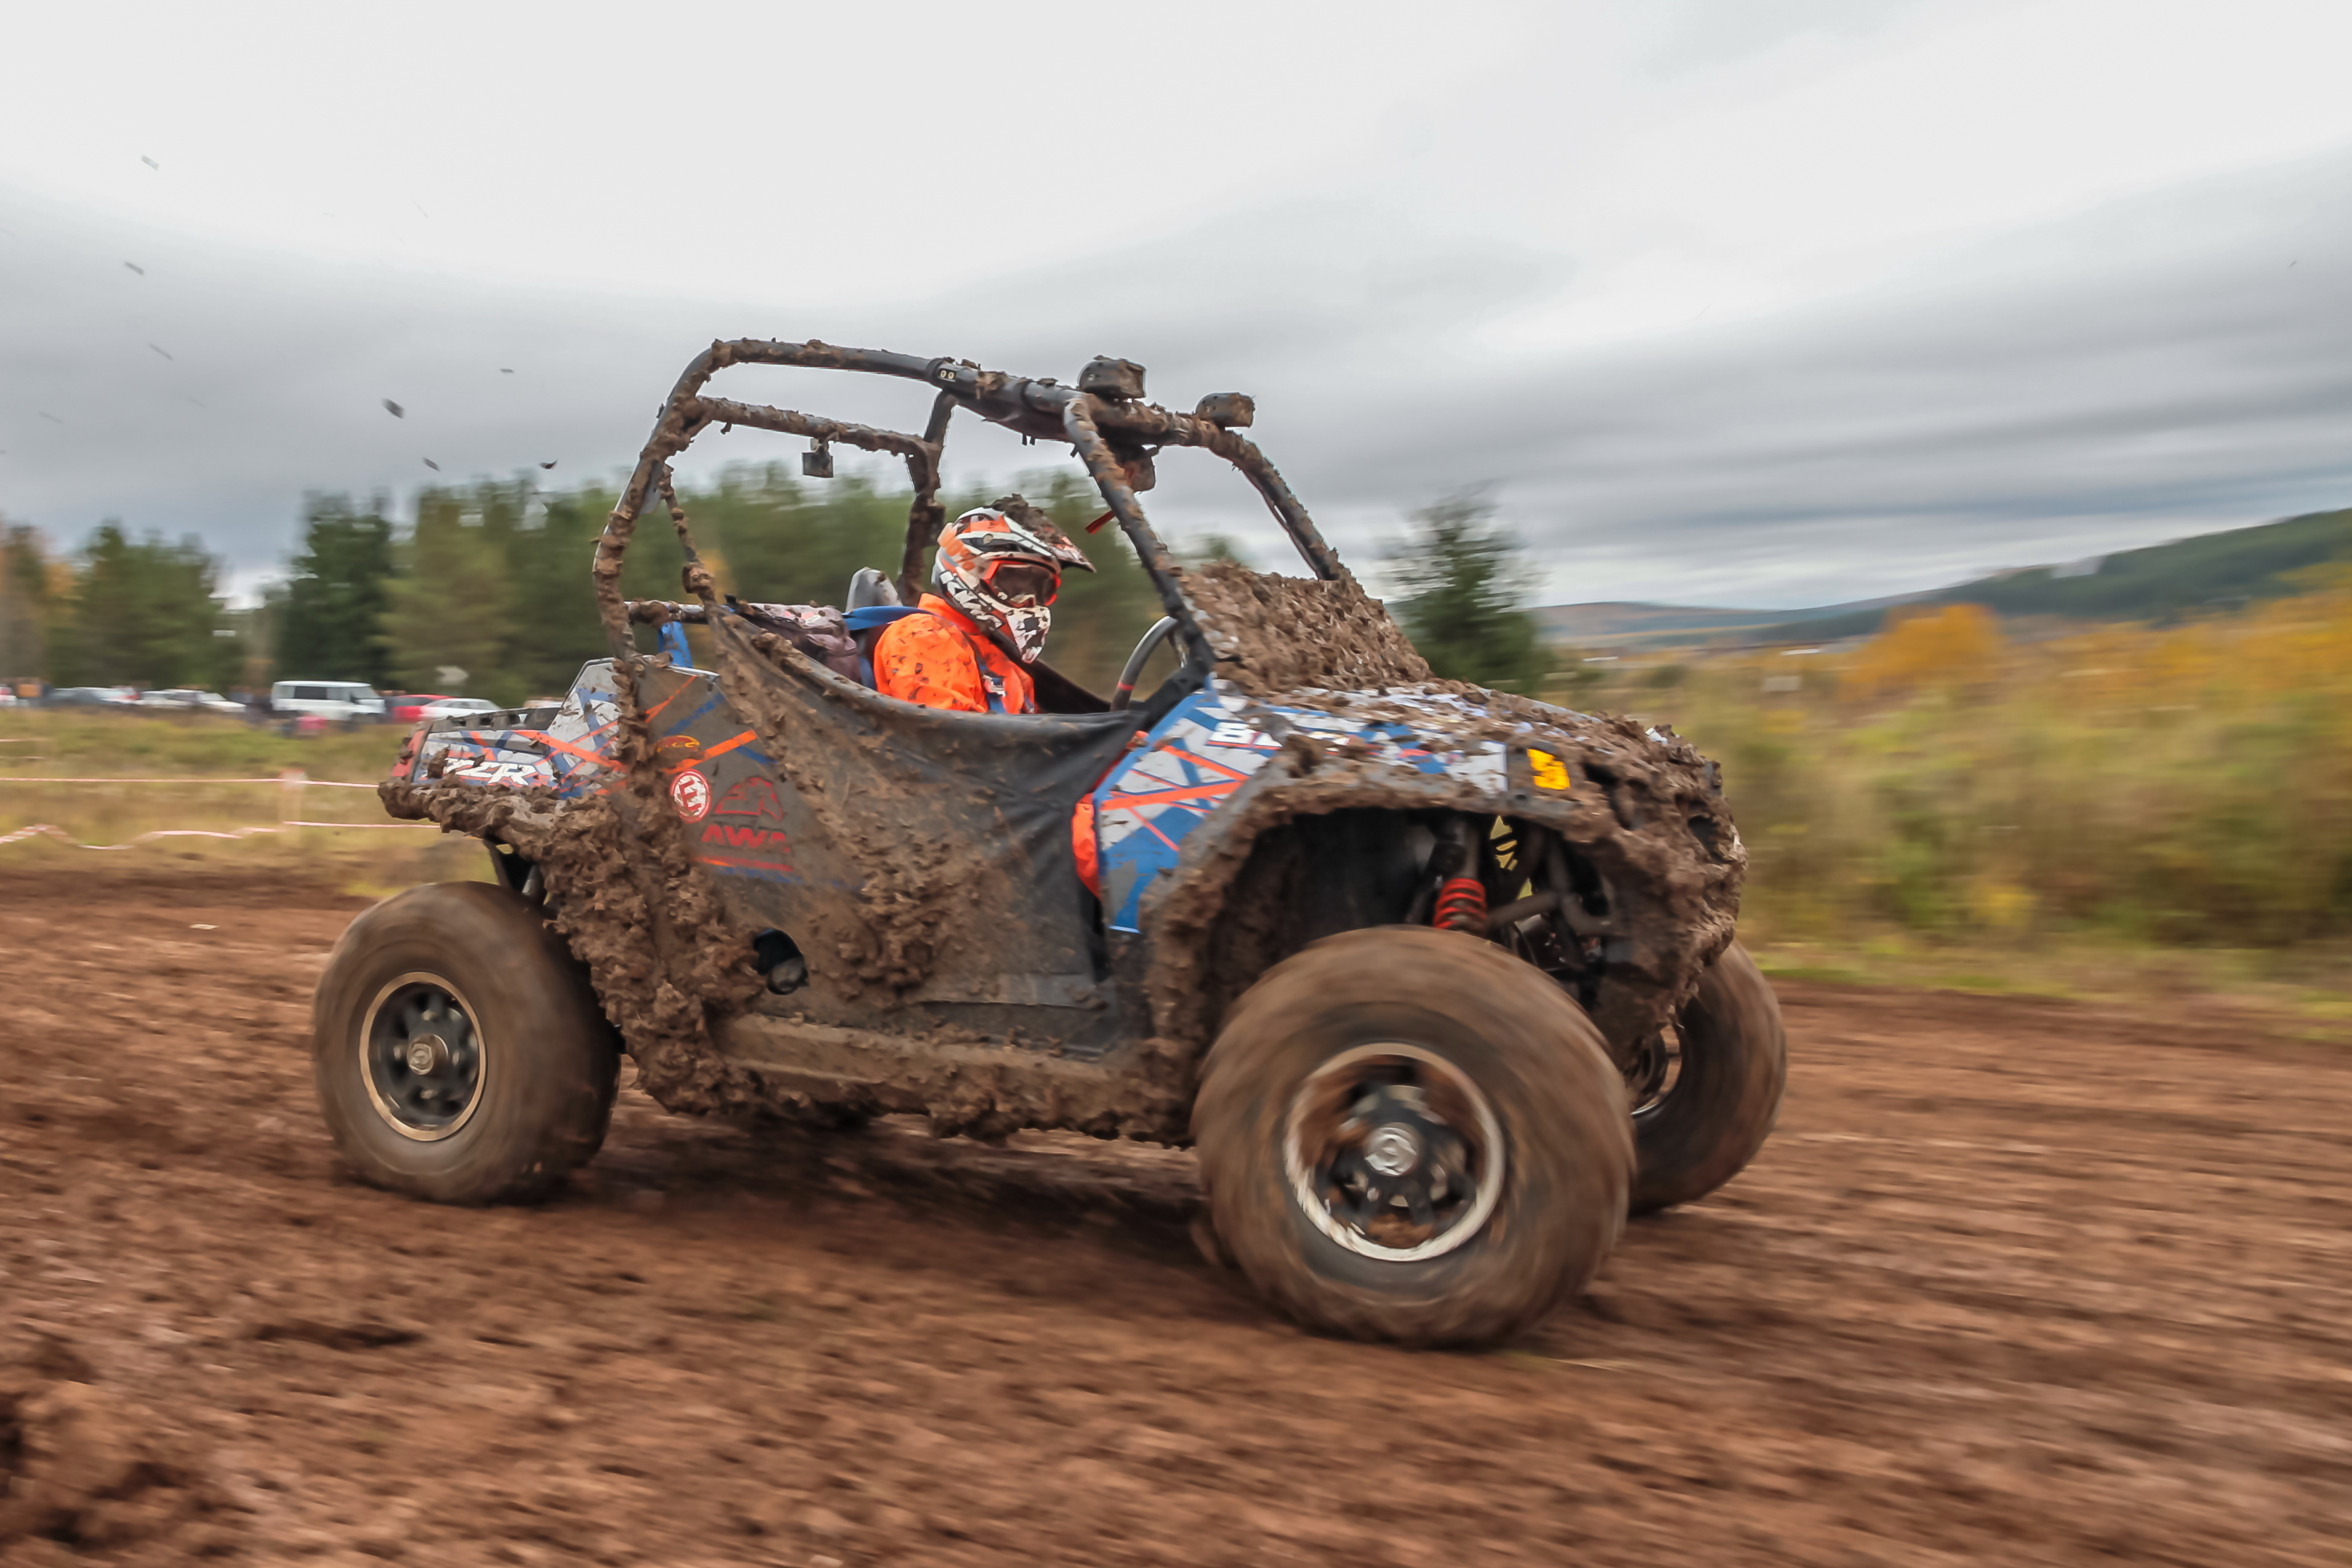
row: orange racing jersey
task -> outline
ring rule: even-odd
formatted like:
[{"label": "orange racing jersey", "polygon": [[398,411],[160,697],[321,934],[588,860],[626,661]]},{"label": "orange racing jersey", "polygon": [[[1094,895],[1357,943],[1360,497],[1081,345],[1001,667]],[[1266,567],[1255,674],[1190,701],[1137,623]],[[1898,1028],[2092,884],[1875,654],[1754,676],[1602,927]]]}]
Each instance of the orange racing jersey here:
[{"label": "orange racing jersey", "polygon": [[903,615],[887,626],[875,643],[872,660],[877,689],[885,695],[928,706],[957,711],[1025,714],[1036,712],[1032,679],[1019,663],[991,641],[980,626],[942,597],[926,592],[919,599],[920,614]]}]

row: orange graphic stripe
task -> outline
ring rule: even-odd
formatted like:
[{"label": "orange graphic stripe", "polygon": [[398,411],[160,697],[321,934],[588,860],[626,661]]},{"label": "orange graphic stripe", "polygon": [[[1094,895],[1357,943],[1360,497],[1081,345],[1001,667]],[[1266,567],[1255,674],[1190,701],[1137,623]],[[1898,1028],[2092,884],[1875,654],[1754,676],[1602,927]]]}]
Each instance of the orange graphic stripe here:
[{"label": "orange graphic stripe", "polygon": [[672,776],[690,768],[695,768],[738,747],[750,744],[757,738],[756,731],[747,730],[693,754],[685,756],[666,767],[665,771]]},{"label": "orange graphic stripe", "polygon": [[755,730],[748,729],[737,735],[704,749],[697,760],[705,761],[752,742],[757,738]]},{"label": "orange graphic stripe", "polygon": [[523,730],[512,732],[519,736],[532,740],[595,766],[611,767],[609,759],[582,747],[558,739],[542,732]]},{"label": "orange graphic stripe", "polygon": [[1181,787],[1142,794],[1114,793],[1100,803],[1105,810],[1130,809],[1141,805],[1178,803],[1193,800],[1220,798],[1232,792],[1239,787],[1237,781],[1216,781],[1206,784]]},{"label": "orange graphic stripe", "polygon": [[1166,744],[1157,749],[1205,768],[1210,768],[1225,775],[1237,782],[1248,779],[1249,774],[1189,753],[1171,744]]},{"label": "orange graphic stripe", "polygon": [[682,685],[645,714],[645,718],[649,721],[656,717],[689,687],[693,683],[688,682]]}]

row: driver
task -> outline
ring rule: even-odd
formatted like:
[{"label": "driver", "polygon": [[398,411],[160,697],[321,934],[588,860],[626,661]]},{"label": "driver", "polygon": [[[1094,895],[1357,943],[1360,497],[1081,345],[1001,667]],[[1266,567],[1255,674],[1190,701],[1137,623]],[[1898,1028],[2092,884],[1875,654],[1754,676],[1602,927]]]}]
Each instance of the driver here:
[{"label": "driver", "polygon": [[1028,666],[1042,654],[1064,567],[1095,570],[1076,545],[1034,509],[1022,507],[1019,517],[992,506],[967,511],[943,527],[932,571],[937,592],[921,594],[917,612],[894,620],[875,642],[872,657],[877,689],[885,695],[932,707],[980,713],[1029,714],[1037,711]]},{"label": "driver", "polygon": [[[929,706],[977,713],[1027,714],[1037,712],[1029,666],[1042,654],[1064,567],[1095,570],[1077,546],[1034,508],[1022,506],[1017,515],[995,506],[971,509],[942,528],[932,576],[940,592],[921,594],[917,611],[892,621],[876,640],[872,656],[876,687],[884,695]],[[1100,896],[1094,803],[1091,795],[1079,801],[1072,818],[1072,848],[1080,880],[1089,893]]]}]

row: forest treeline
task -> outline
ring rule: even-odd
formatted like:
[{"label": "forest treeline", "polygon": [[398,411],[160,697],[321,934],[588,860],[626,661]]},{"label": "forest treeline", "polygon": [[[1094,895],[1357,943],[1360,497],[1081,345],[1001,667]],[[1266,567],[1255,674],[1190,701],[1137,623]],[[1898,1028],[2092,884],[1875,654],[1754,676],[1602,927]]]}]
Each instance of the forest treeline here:
[{"label": "forest treeline", "polygon": [[[582,664],[606,652],[590,583],[592,552],[617,494],[595,485],[551,494],[519,478],[425,488],[416,496],[410,523],[394,522],[390,497],[322,493],[306,498],[298,554],[256,607],[232,611],[221,596],[221,568],[198,538],[133,537],[114,522],[100,526],[79,551],[59,553],[33,528],[11,524],[0,538],[0,677],[41,676],[55,685],[197,685],[225,690],[277,679],[362,680],[382,690],[451,690],[509,704],[562,692]],[[805,483],[779,465],[728,468],[709,487],[680,494],[700,549],[726,591],[762,601],[839,604],[854,571],[873,565],[895,574],[905,543],[908,497],[857,476]],[[1081,680],[1112,674],[1159,611],[1155,591],[1122,540],[1107,530],[1086,540],[1098,572],[1071,574],[1057,611],[1052,658]],[[681,552],[667,518],[657,513],[640,523],[623,587],[631,598],[680,599]],[[1024,476],[1024,493],[1075,531],[1100,510],[1090,491],[1071,474]],[[994,498],[994,493],[945,497],[952,510]]]},{"label": "forest treeline", "polygon": [[[256,608],[230,610],[220,593],[220,566],[197,538],[132,537],[116,523],[103,524],[77,552],[58,554],[34,528],[13,524],[0,537],[0,678],[42,677],[58,685],[200,686],[222,690],[278,679],[362,680],[382,690],[450,692],[510,704],[562,693],[583,663],[606,652],[591,588],[590,561],[616,494],[595,485],[553,494],[521,477],[424,489],[406,524],[393,521],[390,497],[317,494],[306,500],[298,555]],[[699,549],[726,591],[757,601],[838,604],[856,570],[872,565],[895,575],[904,549],[909,496],[856,475],[811,484],[779,464],[728,467],[707,487],[680,493]],[[1410,545],[1393,558],[1403,620],[1443,674],[1529,691],[1550,664],[1521,604],[1531,583],[1517,540],[1476,497],[1454,497],[1415,515]],[[1116,528],[1084,535],[1102,503],[1075,471],[1024,474],[1016,486],[1082,541],[1098,570],[1066,575],[1047,657],[1078,681],[1105,690],[1160,609],[1154,588]],[[630,598],[680,599],[681,550],[659,512],[641,521],[622,584]],[[950,515],[1001,495],[994,488],[944,496]],[[1197,555],[1232,554],[1232,546],[1213,538],[1198,542]]]},{"label": "forest treeline", "polygon": [[[2105,555],[2068,567],[2038,566],[1954,585],[1913,601],[1924,605],[1977,604],[2007,618],[2079,622],[2149,622],[2162,623],[2299,593],[2303,572],[2332,561],[2352,561],[2352,508],[2301,516]],[[1811,615],[1758,632],[1757,642],[1835,641],[1874,633],[1887,622],[1885,610],[1868,610],[1831,616]]]}]

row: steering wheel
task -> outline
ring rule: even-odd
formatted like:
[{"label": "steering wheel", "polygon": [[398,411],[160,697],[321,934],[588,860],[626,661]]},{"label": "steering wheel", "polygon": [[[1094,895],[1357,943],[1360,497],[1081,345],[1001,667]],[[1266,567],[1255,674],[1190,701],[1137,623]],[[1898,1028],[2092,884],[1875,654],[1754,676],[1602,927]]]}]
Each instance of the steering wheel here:
[{"label": "steering wheel", "polygon": [[1173,618],[1163,616],[1143,635],[1123,667],[1117,688],[1110,703],[1110,711],[1123,711],[1129,707],[1134,687],[1150,658],[1175,630],[1179,622]]}]

